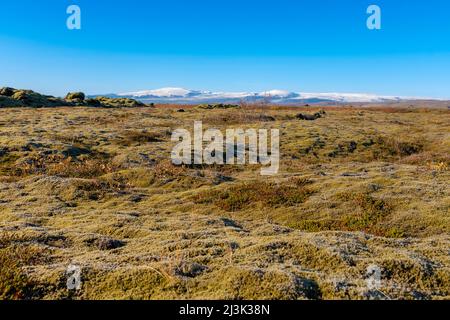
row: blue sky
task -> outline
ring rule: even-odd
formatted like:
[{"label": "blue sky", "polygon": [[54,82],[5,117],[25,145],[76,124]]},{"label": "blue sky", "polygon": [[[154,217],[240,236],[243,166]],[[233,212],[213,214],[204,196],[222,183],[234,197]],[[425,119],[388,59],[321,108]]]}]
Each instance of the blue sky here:
[{"label": "blue sky", "polygon": [[[2,3],[0,14],[0,85],[32,89],[50,94],[63,95],[68,91],[80,90],[90,94],[133,91],[171,86],[192,89],[222,91],[262,91],[274,89],[308,92],[358,92],[397,95],[450,98],[450,2],[446,0],[417,1],[413,0],[257,0],[167,0],[163,1],[143,0],[114,1],[100,0],[16,0]],[[366,9],[371,4],[380,5],[382,12],[382,29],[373,31],[366,28]],[[66,26],[66,8],[72,4],[79,5],[82,11],[82,30],[68,30]]]}]

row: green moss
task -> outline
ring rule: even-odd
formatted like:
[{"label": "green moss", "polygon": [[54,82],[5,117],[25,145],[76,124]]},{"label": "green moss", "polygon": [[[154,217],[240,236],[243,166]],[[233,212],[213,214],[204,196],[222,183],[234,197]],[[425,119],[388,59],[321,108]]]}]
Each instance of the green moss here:
[{"label": "green moss", "polygon": [[15,163],[20,157],[18,154],[14,153],[6,153],[5,155],[1,156],[0,157],[0,175],[11,175],[14,173],[15,169]]},{"label": "green moss", "polygon": [[68,93],[65,98],[67,100],[71,100],[84,101],[85,99],[85,94],[82,92],[71,92],[73,93]]},{"label": "green moss", "polygon": [[0,300],[6,300],[27,299],[39,293],[34,290],[36,284],[31,280],[23,270],[23,266],[29,265],[39,259],[40,255],[40,251],[32,248],[9,244],[5,247],[5,238],[1,236],[0,241]]},{"label": "green moss", "polygon": [[337,200],[349,203],[351,208],[357,208],[354,212],[345,216],[337,222],[333,223],[334,225],[338,225],[342,228],[352,231],[365,231],[375,233],[386,233],[380,227],[380,222],[390,214],[393,206],[384,200],[375,198],[368,193],[360,192],[362,193],[356,193],[348,192],[346,193],[342,193],[337,196]]},{"label": "green moss", "polygon": [[287,272],[277,271],[266,271],[255,268],[243,268],[229,267],[222,271],[217,276],[217,282],[214,283],[210,282],[207,289],[213,297],[224,299],[245,300],[262,300],[266,299],[273,300],[317,299],[320,298],[321,293],[317,284],[314,280],[302,278],[293,274]]},{"label": "green moss", "polygon": [[197,203],[212,203],[223,210],[233,212],[243,210],[256,203],[271,207],[286,206],[293,206],[304,202],[314,192],[303,185],[296,185],[295,182],[287,181],[284,183],[276,183],[261,181],[255,181],[232,186],[224,190],[218,192],[214,191],[210,191],[196,195],[193,199]]},{"label": "green moss", "polygon": [[133,99],[125,98],[115,98],[101,97],[97,97],[92,99],[89,99],[85,102],[89,105],[94,106],[108,107],[112,108],[123,107],[133,108],[138,107],[142,107],[146,106],[145,104]]}]

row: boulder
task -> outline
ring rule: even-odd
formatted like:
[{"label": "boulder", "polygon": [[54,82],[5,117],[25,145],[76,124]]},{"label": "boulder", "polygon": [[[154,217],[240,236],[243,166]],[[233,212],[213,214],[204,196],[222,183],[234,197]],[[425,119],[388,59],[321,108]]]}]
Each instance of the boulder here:
[{"label": "boulder", "polygon": [[97,100],[101,107],[110,107],[112,108],[117,107],[142,107],[146,106],[145,104],[139,101],[133,99],[127,98],[115,98],[101,97],[97,97],[93,99],[89,99],[90,102],[93,102],[93,100]]},{"label": "boulder", "polygon": [[65,100],[69,100],[69,101],[73,100],[80,101],[84,101],[85,99],[85,94],[82,92],[75,92],[71,93],[68,93],[65,98]]},{"label": "boulder", "polygon": [[124,246],[125,244],[123,241],[109,238],[99,238],[101,239],[97,239],[95,242],[96,247],[100,250],[111,250],[119,248]]},{"label": "boulder", "polygon": [[124,98],[115,98],[99,97],[86,99],[85,93],[79,92],[71,92],[66,95],[65,99],[40,94],[31,90],[22,90],[6,87],[0,89],[0,107],[34,107],[38,108],[43,107],[74,106],[112,107],[139,107],[154,106],[153,104],[147,105],[134,99]]},{"label": "boulder", "polygon": [[5,87],[0,89],[0,95],[3,96],[11,97],[15,92],[15,89],[9,87]]},{"label": "boulder", "polygon": [[16,107],[21,106],[21,104],[20,102],[13,99],[7,96],[4,96],[0,95],[0,107]]},{"label": "boulder", "polygon": [[296,118],[302,120],[313,121],[318,119],[322,117],[321,112],[320,114],[319,112],[312,115],[307,114],[303,114],[301,113],[296,115]]}]

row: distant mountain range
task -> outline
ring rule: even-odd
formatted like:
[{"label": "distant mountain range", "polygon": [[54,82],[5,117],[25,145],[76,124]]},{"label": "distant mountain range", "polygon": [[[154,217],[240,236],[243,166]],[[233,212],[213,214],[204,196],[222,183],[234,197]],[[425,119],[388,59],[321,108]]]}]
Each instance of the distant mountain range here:
[{"label": "distant mountain range", "polygon": [[262,92],[217,92],[207,91],[189,90],[181,88],[162,88],[160,89],[114,94],[110,94],[102,95],[112,98],[132,98],[147,103],[166,103],[189,104],[216,103],[237,103],[242,101],[251,102],[266,101],[275,104],[295,105],[320,103],[322,104],[365,103],[388,103],[412,100],[429,100],[426,98],[420,98],[393,96],[382,96],[371,94],[347,93],[314,93],[292,92],[281,90],[273,90]]}]

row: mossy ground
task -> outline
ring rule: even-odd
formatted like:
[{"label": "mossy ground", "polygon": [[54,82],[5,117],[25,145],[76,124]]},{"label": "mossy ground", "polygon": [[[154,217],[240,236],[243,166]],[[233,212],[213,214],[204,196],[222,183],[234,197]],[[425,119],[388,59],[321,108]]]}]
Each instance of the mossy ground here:
[{"label": "mossy ground", "polygon": [[[316,113],[318,108],[247,107],[203,109],[183,106],[184,112],[177,112],[179,105],[153,108],[115,109],[73,107],[45,109],[3,108],[0,123],[0,298],[94,299],[363,299],[372,297],[364,278],[367,267],[376,263],[382,270],[382,294],[390,298],[421,299],[450,298],[449,230],[450,226],[450,171],[450,114],[448,110],[431,109],[353,108],[325,108],[326,114],[313,122],[296,119],[296,113]],[[260,177],[259,166],[207,166],[175,167],[170,162],[170,131],[179,128],[192,129],[194,120],[202,120],[204,128],[213,127],[224,130],[230,127],[280,129],[281,167],[278,176]],[[70,263],[82,267],[82,290],[70,292],[66,287],[66,270]]]}]

